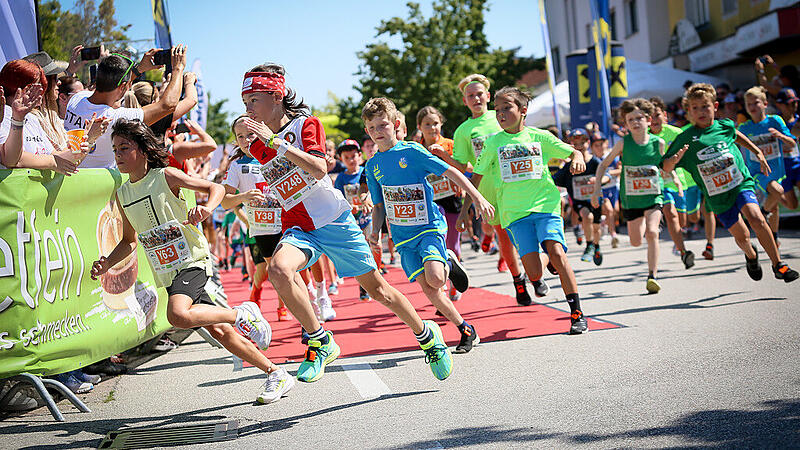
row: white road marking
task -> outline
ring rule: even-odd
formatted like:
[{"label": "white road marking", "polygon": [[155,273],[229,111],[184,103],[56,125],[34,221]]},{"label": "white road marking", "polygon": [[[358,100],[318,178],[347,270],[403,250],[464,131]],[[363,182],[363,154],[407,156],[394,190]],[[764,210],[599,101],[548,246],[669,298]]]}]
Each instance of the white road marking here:
[{"label": "white road marking", "polygon": [[377,398],[383,395],[388,395],[393,394],[391,390],[372,369],[368,363],[359,363],[355,364],[345,364],[341,365],[347,376],[358,391],[362,398],[367,399]]}]

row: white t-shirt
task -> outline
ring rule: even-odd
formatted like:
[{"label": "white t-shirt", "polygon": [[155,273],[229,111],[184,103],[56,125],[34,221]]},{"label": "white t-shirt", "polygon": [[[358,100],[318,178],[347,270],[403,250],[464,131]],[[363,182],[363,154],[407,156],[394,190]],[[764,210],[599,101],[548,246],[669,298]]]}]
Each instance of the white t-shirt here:
[{"label": "white t-shirt", "polygon": [[93,94],[93,91],[82,91],[73,95],[68,103],[64,122],[64,126],[67,131],[84,127],[86,122],[96,113],[98,118],[106,117],[111,119],[107,132],[98,138],[95,149],[89,153],[79,167],[84,168],[115,168],[116,165],[112,149],[111,133],[113,125],[118,119],[143,120],[143,110],[138,108],[113,108],[104,104],[95,104],[89,101],[89,97]]},{"label": "white t-shirt", "polygon": [[[24,120],[23,135],[23,151],[38,154],[48,155],[53,153],[55,149],[50,141],[47,137],[37,117],[31,114],[27,114]],[[5,143],[10,132],[12,112],[12,108],[8,105],[5,105],[3,121],[0,124],[0,144]],[[5,168],[1,163],[0,167]]]}]

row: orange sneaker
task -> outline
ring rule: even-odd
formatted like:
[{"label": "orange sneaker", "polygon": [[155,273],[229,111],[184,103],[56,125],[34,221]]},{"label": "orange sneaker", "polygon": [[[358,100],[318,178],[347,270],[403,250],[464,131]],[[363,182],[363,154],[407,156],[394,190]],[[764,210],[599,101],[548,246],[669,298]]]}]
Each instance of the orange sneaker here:
[{"label": "orange sneaker", "polygon": [[285,307],[279,307],[277,310],[278,321],[289,321],[293,319],[291,315],[289,313],[287,308]]},{"label": "orange sneaker", "polygon": [[505,260],[501,257],[498,262],[497,267],[498,272],[508,272],[509,270],[508,266]]}]

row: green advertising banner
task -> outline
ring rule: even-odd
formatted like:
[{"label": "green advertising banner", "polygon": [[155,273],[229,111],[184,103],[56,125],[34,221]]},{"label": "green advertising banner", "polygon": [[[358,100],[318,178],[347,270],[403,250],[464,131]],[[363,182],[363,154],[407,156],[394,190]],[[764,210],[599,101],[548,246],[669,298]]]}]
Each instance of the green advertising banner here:
[{"label": "green advertising banner", "polygon": [[26,372],[41,375],[56,374],[82,367],[135,346],[156,336],[170,327],[166,319],[166,291],[156,287],[142,247],[95,282],[90,276],[91,264],[101,255],[108,255],[120,239],[122,228],[114,193],[126,178],[115,170],[83,169],[69,178],[46,170],[0,170],[0,378]]}]

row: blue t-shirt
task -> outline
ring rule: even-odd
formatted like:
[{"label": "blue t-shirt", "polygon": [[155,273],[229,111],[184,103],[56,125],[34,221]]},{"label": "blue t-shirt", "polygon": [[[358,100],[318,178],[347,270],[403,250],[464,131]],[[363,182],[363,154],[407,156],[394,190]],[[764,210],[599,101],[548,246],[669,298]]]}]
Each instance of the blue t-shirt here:
[{"label": "blue t-shirt", "polygon": [[433,201],[433,189],[426,177],[431,174],[440,176],[449,168],[448,164],[430,153],[418,143],[401,141],[389,150],[376,153],[367,163],[365,167],[367,184],[374,205],[384,204],[393,239],[397,248],[407,244],[425,233],[436,232],[443,234],[447,232],[447,225],[438,207]]},{"label": "blue t-shirt", "polygon": [[[760,148],[770,167],[771,171],[770,178],[777,179],[783,177],[785,173],[783,153],[783,142],[779,139],[774,137],[770,134],[769,129],[773,128],[788,136],[792,136],[781,117],[776,115],[768,115],[761,122],[755,123],[751,120],[749,120],[740,125],[738,129]],[[759,162],[750,151],[741,146],[742,154],[749,170],[753,175],[762,173]]]},{"label": "blue t-shirt", "polygon": [[[342,192],[342,193],[349,203],[350,198],[345,190],[345,186],[352,186],[355,190],[357,192],[364,169],[361,165],[354,174],[348,174],[346,170],[339,173],[334,183],[334,187]],[[355,217],[357,222],[362,229],[369,225],[371,222],[371,214],[366,214],[359,210],[356,212]]]}]

